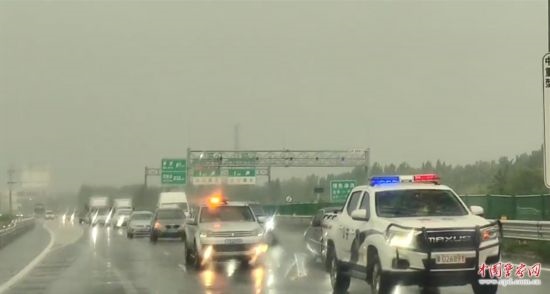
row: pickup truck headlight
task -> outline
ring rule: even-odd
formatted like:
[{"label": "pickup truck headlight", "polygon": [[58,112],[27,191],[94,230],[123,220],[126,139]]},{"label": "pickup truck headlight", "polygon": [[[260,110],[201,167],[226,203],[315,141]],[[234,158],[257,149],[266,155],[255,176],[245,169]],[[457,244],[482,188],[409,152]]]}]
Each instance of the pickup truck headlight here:
[{"label": "pickup truck headlight", "polygon": [[497,226],[492,226],[483,229],[480,231],[481,235],[481,240],[482,242],[487,241],[494,240],[498,239],[499,235],[499,227]]},{"label": "pickup truck headlight", "polygon": [[386,237],[389,245],[393,247],[408,248],[416,248],[416,237],[421,233],[414,230],[391,229],[387,234]]}]

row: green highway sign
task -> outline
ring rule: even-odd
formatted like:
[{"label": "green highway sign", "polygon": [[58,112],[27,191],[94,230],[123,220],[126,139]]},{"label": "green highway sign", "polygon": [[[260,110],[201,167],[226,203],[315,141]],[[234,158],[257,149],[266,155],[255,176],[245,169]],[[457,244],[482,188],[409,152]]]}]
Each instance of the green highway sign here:
[{"label": "green highway sign", "polygon": [[254,168],[230,168],[229,170],[228,168],[227,180],[227,184],[232,185],[255,185],[256,183],[256,169]]},{"label": "green highway sign", "polygon": [[185,159],[161,159],[161,183],[166,184],[185,185],[187,178],[187,163]]},{"label": "green highway sign", "polygon": [[217,168],[214,168],[210,169],[203,169],[199,170],[195,169],[193,171],[193,177],[213,177],[220,176],[220,170]]},{"label": "green highway sign", "polygon": [[355,180],[335,180],[330,182],[330,193],[331,201],[334,202],[344,202],[351,191],[357,184]]},{"label": "green highway sign", "polygon": [[231,177],[255,177],[256,175],[256,169],[254,168],[242,168],[238,169],[232,168],[228,170],[228,176]]}]

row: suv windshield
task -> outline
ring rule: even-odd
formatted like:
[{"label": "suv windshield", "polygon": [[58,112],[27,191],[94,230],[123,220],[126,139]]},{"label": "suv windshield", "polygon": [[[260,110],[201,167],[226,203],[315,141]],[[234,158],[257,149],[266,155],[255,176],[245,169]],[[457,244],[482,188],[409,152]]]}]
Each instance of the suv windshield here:
[{"label": "suv windshield", "polygon": [[250,207],[256,216],[265,216],[266,214],[262,206],[260,205],[250,205]]},{"label": "suv windshield", "polygon": [[157,213],[157,218],[160,219],[179,219],[184,218],[184,212],[178,209],[171,209],[169,210],[159,210]]},{"label": "suv windshield", "polygon": [[376,213],[381,217],[412,217],[435,216],[457,216],[466,215],[467,211],[454,194],[448,190],[434,190],[421,189],[417,190],[397,190],[376,192],[375,197]]},{"label": "suv windshield", "polygon": [[246,206],[222,206],[218,207],[204,207],[201,212],[200,219],[200,223],[213,222],[222,222],[226,221],[237,222],[250,222],[255,221],[254,217],[250,208]]}]

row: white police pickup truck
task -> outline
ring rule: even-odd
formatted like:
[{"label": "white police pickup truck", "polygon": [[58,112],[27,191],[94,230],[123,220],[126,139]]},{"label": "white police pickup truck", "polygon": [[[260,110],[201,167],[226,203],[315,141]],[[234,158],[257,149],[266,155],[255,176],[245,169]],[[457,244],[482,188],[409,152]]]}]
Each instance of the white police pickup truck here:
[{"label": "white police pickup truck", "polygon": [[480,264],[494,264],[500,261],[501,226],[499,221],[492,222],[483,218],[483,208],[475,206],[468,208],[452,189],[439,183],[439,178],[435,173],[409,176],[393,176],[373,177],[369,186],[359,186],[353,189],[347,199],[344,207],[331,222],[326,241],[327,257],[331,283],[335,293],[346,292],[352,277],[366,280],[370,285],[373,293],[391,293],[395,285],[416,285],[427,289],[437,287],[465,285],[471,284],[474,294],[496,293],[498,285],[480,285],[478,271]]},{"label": "white police pickup truck", "polygon": [[198,207],[196,211],[188,220],[184,235],[185,245],[186,262],[196,268],[200,268],[213,260],[238,258],[250,264],[254,264],[262,260],[268,248],[264,238],[265,231],[250,207],[248,203],[240,202],[229,202],[218,197],[211,197],[209,202]]}]

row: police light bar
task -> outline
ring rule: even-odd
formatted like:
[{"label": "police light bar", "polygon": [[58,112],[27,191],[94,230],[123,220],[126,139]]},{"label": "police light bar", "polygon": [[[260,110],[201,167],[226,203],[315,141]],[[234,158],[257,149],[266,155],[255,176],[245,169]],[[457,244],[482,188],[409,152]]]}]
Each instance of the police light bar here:
[{"label": "police light bar", "polygon": [[377,176],[371,177],[371,186],[382,185],[387,184],[410,183],[428,183],[439,184],[440,177],[436,174],[417,174],[419,175],[397,176]]}]

